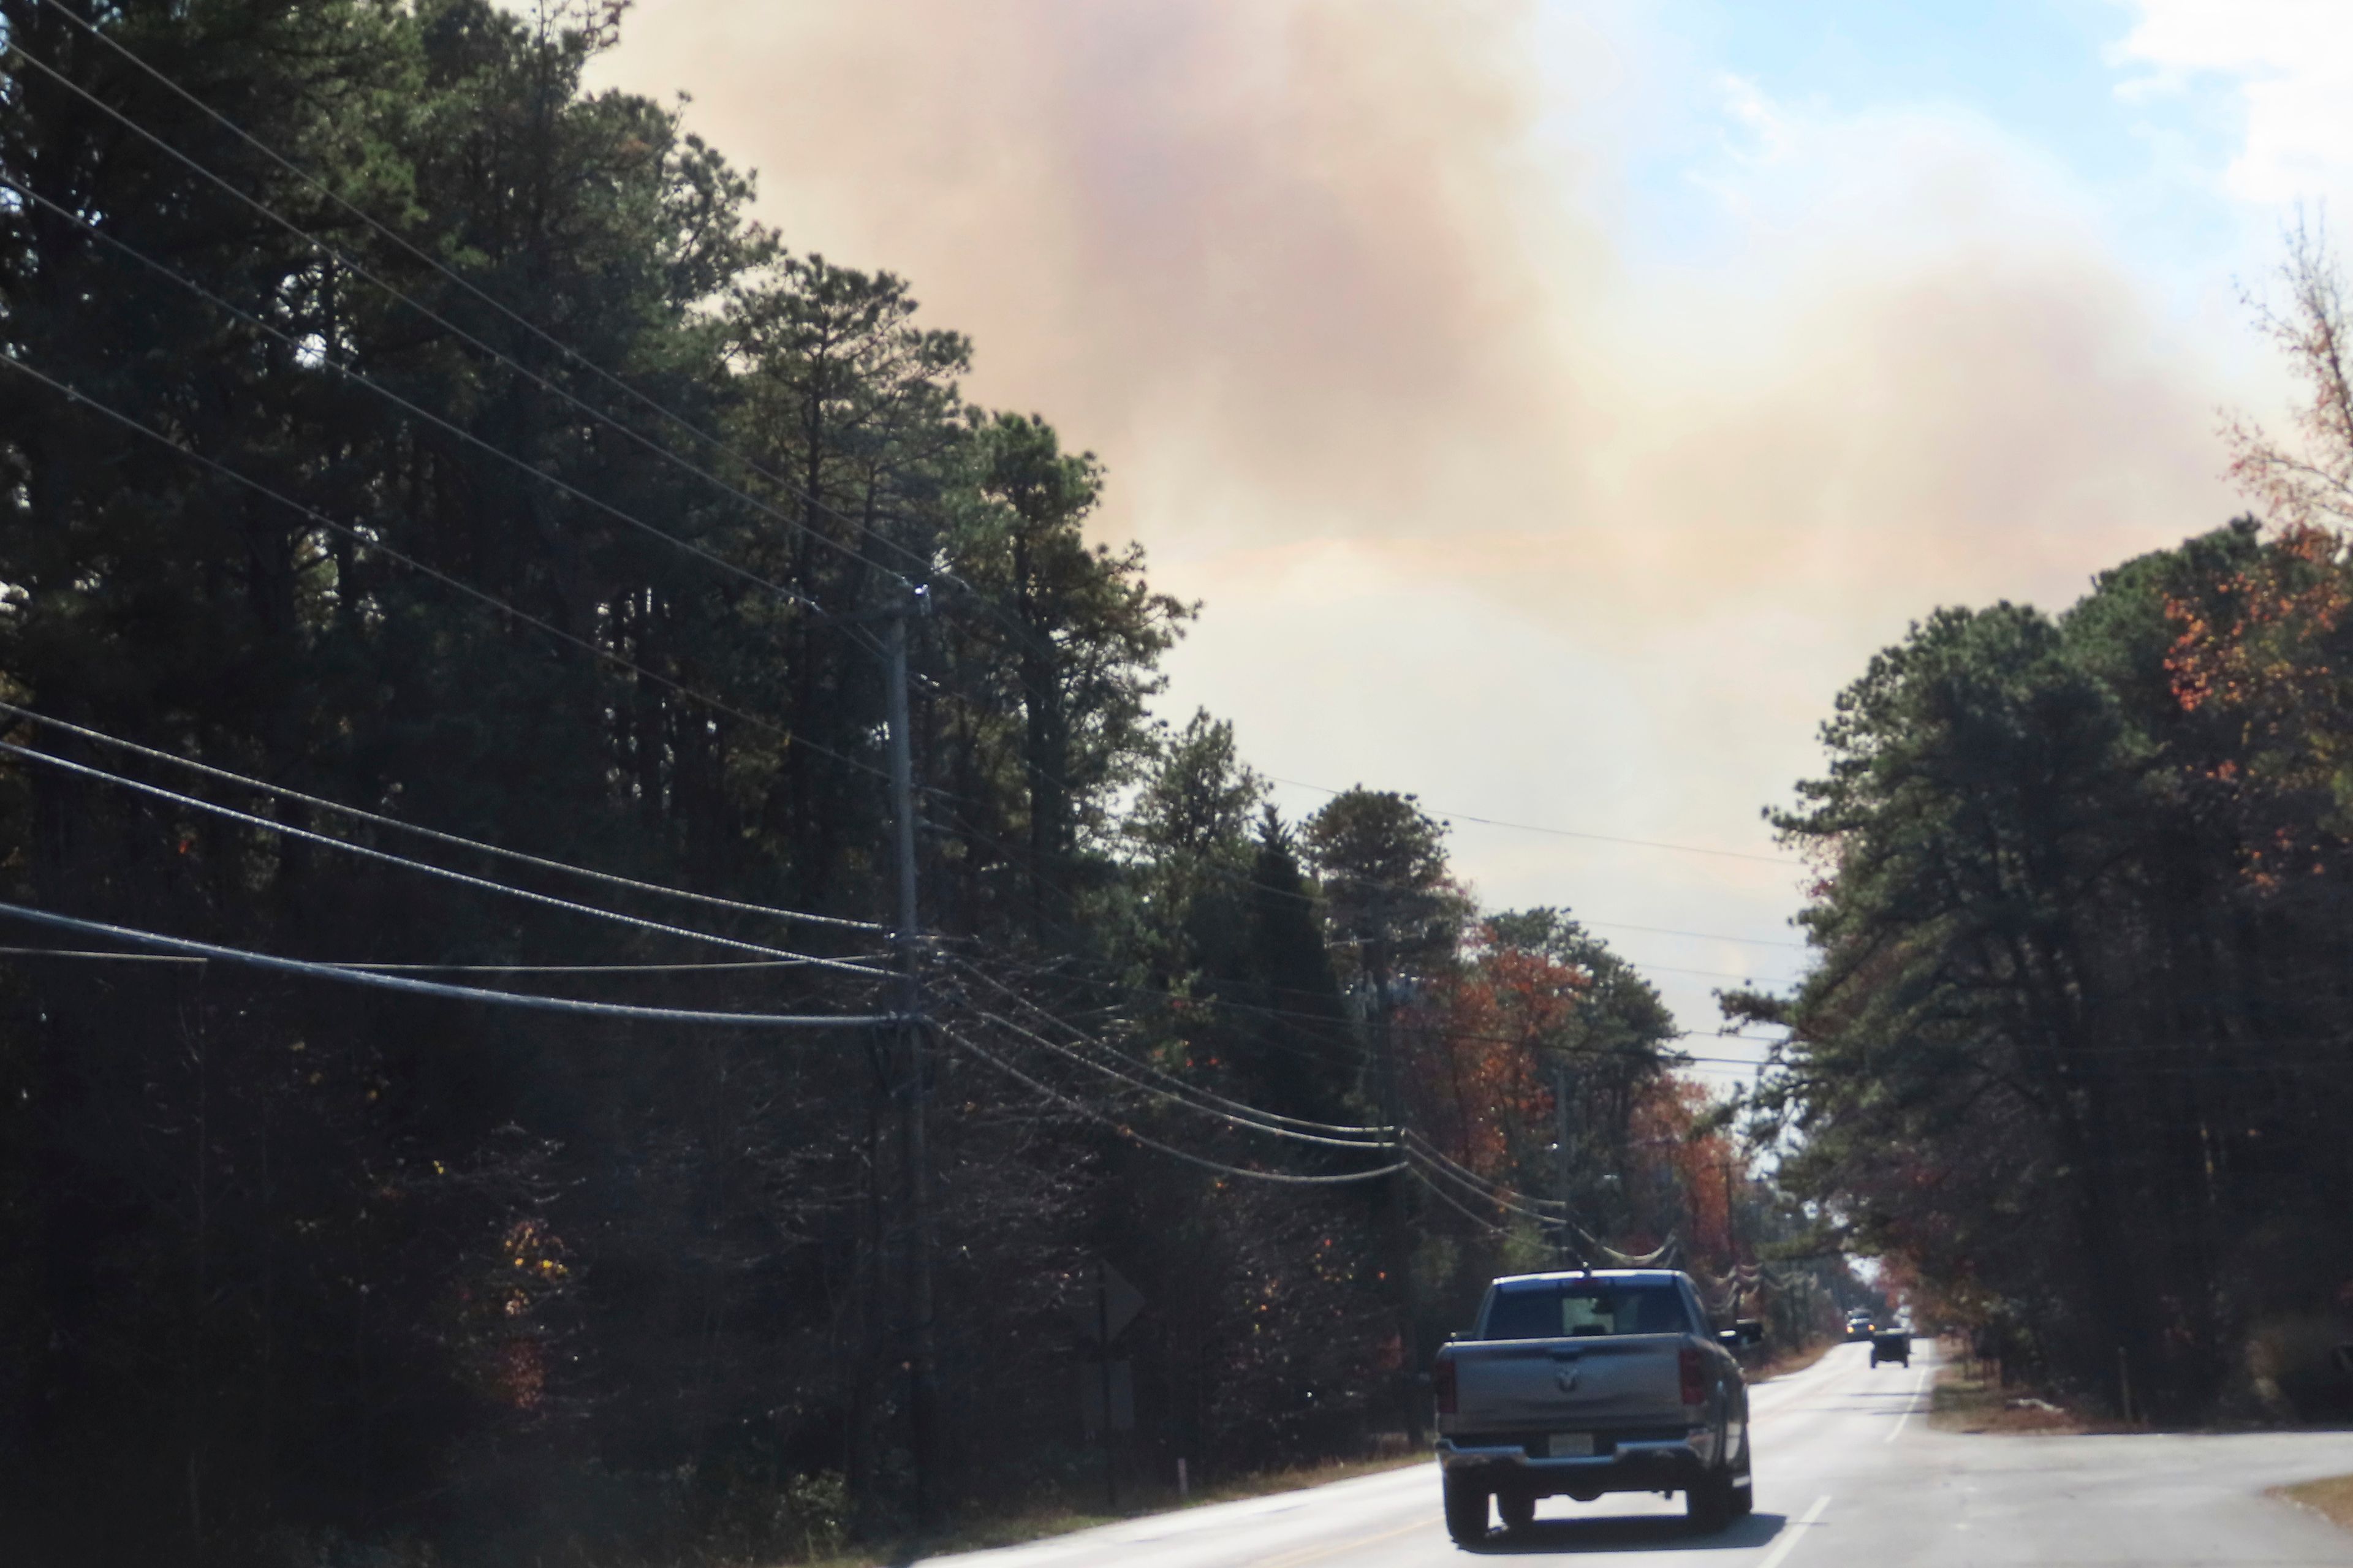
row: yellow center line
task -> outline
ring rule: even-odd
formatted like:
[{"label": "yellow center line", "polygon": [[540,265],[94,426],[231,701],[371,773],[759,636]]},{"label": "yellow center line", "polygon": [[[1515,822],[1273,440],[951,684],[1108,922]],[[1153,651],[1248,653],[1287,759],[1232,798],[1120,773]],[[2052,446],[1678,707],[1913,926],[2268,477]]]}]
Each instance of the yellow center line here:
[{"label": "yellow center line", "polygon": [[1433,1527],[1438,1522],[1434,1515],[1428,1518],[1418,1518],[1405,1524],[1379,1533],[1298,1549],[1279,1556],[1255,1561],[1251,1568],[1293,1568],[1343,1552],[1381,1542],[1416,1531]]}]

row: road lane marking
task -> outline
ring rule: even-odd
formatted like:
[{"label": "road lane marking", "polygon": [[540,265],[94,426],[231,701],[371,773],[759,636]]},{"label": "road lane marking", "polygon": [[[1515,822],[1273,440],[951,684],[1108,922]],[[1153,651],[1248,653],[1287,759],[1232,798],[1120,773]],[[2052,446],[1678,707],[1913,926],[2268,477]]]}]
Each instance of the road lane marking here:
[{"label": "road lane marking", "polygon": [[1800,1538],[1798,1531],[1816,1524],[1832,1500],[1828,1493],[1817,1498],[1794,1529],[1786,1527],[1781,1540],[1757,1568],[1778,1568],[1798,1544]]},{"label": "road lane marking", "polygon": [[1427,1518],[1418,1518],[1403,1525],[1379,1533],[1294,1550],[1284,1554],[1254,1562],[1253,1568],[1293,1568],[1342,1552],[1378,1543],[1430,1526],[1436,1521]]},{"label": "road lane marking", "polygon": [[1924,1366],[1916,1380],[1911,1397],[1894,1427],[1890,1429],[1883,1439],[1883,1445],[1892,1443],[1906,1423],[1926,1386],[1932,1369]]}]

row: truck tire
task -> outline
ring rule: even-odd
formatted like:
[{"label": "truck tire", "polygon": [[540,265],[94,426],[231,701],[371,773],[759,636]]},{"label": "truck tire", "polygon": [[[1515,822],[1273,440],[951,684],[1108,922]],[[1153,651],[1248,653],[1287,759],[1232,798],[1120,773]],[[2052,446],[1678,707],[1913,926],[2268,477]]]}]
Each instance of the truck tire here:
[{"label": "truck tire", "polygon": [[1466,1478],[1449,1472],[1442,1476],[1443,1509],[1446,1527],[1451,1539],[1458,1544],[1468,1545],[1483,1541],[1488,1533],[1490,1489]]},{"label": "truck tire", "polygon": [[1496,1494],[1496,1509],[1504,1529],[1508,1533],[1525,1531],[1534,1522],[1536,1502],[1535,1496],[1504,1489]]},{"label": "truck tire", "polygon": [[1730,1478],[1725,1472],[1712,1470],[1694,1479],[1686,1489],[1686,1521],[1696,1533],[1714,1534],[1726,1528],[1734,1516],[1735,1495]]}]

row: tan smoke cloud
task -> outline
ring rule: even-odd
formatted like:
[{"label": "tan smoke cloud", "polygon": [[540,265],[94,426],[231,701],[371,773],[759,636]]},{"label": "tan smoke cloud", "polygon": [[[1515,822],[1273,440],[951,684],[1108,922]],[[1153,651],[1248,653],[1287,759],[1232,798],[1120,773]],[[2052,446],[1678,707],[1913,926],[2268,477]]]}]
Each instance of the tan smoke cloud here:
[{"label": "tan smoke cloud", "polygon": [[1534,72],[1514,54],[1526,8],[1514,0],[909,0],[863,6],[647,0],[607,74],[638,87],[691,85],[693,123],[763,175],[765,212],[792,245],[911,277],[935,320],[976,336],[981,395],[1040,410],[1129,473],[1205,510],[1229,503],[1237,477],[1293,521],[1372,526],[1465,485],[1491,493],[1493,445],[1541,453],[1568,396],[1546,298],[1570,231],[1531,233],[1530,217],[1567,209],[1525,199],[1535,173],[1523,149],[1535,105]]},{"label": "tan smoke cloud", "polygon": [[[1725,153],[1704,173],[1725,216],[1712,244],[1668,261],[1637,258],[1620,232],[1639,70],[1602,35],[1570,41],[1535,0],[641,0],[605,79],[644,91],[693,90],[690,123],[762,176],[763,213],[795,247],[911,277],[932,321],[976,338],[975,396],[1041,413],[1111,464],[1110,530],[1145,539],[1162,585],[1208,600],[1206,618],[1172,660],[1177,699],[1233,716],[1247,754],[1278,775],[1416,789],[1436,805],[1648,837],[1763,849],[1756,810],[1818,766],[1812,727],[1873,651],[1936,604],[2014,596],[2061,606],[2100,568],[2226,518],[2210,346],[2153,303],[2064,175],[1986,124],[1930,113],[1806,118],[1728,83]],[[1495,902],[1558,901],[1630,923],[1777,935],[1796,895],[1786,869],[1464,830],[1459,858]],[[1628,938],[1636,957],[1720,972],[1772,952]],[[1710,1023],[1709,979],[1662,978],[1686,1020]]]}]

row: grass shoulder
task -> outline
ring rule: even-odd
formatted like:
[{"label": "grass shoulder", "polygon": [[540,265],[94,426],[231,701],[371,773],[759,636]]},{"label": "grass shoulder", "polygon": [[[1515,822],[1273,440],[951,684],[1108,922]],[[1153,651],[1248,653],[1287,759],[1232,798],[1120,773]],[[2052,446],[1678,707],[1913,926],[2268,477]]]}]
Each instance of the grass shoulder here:
[{"label": "grass shoulder", "polygon": [[1983,1370],[1957,1358],[1940,1364],[1931,1392],[1930,1427],[1947,1432],[2000,1435],[2073,1435],[2125,1428],[2094,1420],[2035,1391],[2014,1385],[2004,1387]]},{"label": "grass shoulder", "polygon": [[1428,1448],[1409,1449],[1400,1441],[1369,1457],[1280,1468],[1218,1480],[1179,1499],[1173,1487],[1138,1491],[1118,1512],[1054,1504],[969,1520],[935,1537],[876,1543],[813,1562],[813,1568],[897,1568],[929,1558],[1017,1545],[1151,1515],[1302,1489],[1430,1462]]}]

